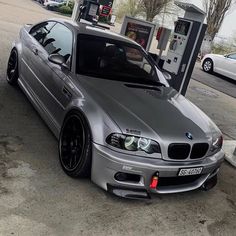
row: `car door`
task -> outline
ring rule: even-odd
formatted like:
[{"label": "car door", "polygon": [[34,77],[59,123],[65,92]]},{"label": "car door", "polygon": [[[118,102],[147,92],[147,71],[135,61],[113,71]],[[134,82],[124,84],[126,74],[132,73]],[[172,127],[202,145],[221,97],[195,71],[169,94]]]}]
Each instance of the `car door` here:
[{"label": "car door", "polygon": [[216,64],[214,59],[214,62],[216,69],[215,71],[223,75],[236,80],[236,54],[228,54],[230,55],[222,56],[220,59],[219,63]]},{"label": "car door", "polygon": [[21,35],[22,47],[22,53],[20,65],[21,69],[21,80],[22,78],[24,84],[31,93],[36,90],[40,87],[40,83],[39,79],[37,75],[38,65],[40,63],[38,55],[42,50],[42,46],[39,44],[43,43],[44,39],[46,35],[56,23],[57,22],[43,22],[36,25],[31,29],[29,33],[26,30],[22,31]]},{"label": "car door", "polygon": [[[65,109],[70,101],[72,97],[72,93],[69,88],[66,87],[65,82],[70,76],[70,64],[72,52],[73,38],[73,34],[71,30],[64,25],[60,23],[56,23],[47,33],[43,41],[38,41],[37,60],[35,61],[37,69],[35,69],[37,76],[40,82],[40,88],[34,88],[45,109],[54,126],[58,129],[60,129]],[[67,67],[58,65],[49,61],[48,58],[52,54],[58,54],[64,57]]]},{"label": "car door", "polygon": [[236,53],[232,54],[230,54],[225,58],[227,58],[227,62],[228,76],[229,77],[235,80],[236,80]]}]

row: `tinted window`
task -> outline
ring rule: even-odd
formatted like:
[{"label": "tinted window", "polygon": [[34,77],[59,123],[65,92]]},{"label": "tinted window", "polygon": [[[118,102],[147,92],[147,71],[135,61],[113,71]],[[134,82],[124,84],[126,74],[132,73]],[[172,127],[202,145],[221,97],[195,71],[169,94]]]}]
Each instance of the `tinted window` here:
[{"label": "tinted window", "polygon": [[45,38],[52,28],[56,23],[54,22],[44,22],[42,23],[41,23],[35,26],[31,29],[30,34],[42,45],[44,42]]},{"label": "tinted window", "polygon": [[68,28],[61,24],[56,24],[47,35],[44,41],[43,47],[44,47],[46,51],[50,54],[57,53],[63,56],[66,56],[71,55],[72,49],[72,33]]},{"label": "tinted window", "polygon": [[78,57],[77,64],[77,73],[91,76],[101,78],[112,80],[117,80],[136,83],[154,84],[159,81],[154,67],[147,56],[141,48],[137,46],[119,41],[111,40],[103,38],[91,36],[79,35],[78,46],[78,51],[77,53]]},{"label": "tinted window", "polygon": [[46,22],[36,27],[34,27],[30,33],[45,49],[48,53],[49,55],[52,54],[59,54],[65,57],[66,61],[70,58],[72,51],[72,40],[73,36],[71,31],[66,27],[63,25],[59,23],[50,22]]},{"label": "tinted window", "polygon": [[236,60],[236,54],[232,54],[228,56],[228,58]]}]

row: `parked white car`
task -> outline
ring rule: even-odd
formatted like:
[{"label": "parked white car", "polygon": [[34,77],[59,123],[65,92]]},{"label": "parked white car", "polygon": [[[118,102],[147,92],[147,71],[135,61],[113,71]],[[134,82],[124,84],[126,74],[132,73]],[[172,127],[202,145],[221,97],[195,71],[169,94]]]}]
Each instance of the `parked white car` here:
[{"label": "parked white car", "polygon": [[210,73],[215,72],[221,74],[230,78],[234,80],[236,80],[236,53],[231,53],[227,55],[209,54],[207,54],[202,60],[202,67],[204,71]]},{"label": "parked white car", "polygon": [[44,3],[44,5],[46,8],[51,10],[51,9],[61,6],[63,3],[64,5],[65,0],[45,0]]}]

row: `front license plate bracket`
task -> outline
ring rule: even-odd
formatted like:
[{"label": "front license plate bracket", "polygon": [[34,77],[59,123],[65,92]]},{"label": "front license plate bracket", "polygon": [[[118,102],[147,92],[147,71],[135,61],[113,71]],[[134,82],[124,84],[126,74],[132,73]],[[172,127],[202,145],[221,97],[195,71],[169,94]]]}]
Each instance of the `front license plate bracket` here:
[{"label": "front license plate bracket", "polygon": [[178,176],[185,176],[200,175],[202,173],[203,167],[197,167],[193,168],[183,168],[179,170]]}]

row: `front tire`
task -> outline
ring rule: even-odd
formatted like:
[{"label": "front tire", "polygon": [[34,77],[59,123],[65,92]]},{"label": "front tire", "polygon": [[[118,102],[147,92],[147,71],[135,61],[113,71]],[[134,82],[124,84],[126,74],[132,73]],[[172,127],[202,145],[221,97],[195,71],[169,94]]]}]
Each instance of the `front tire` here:
[{"label": "front tire", "polygon": [[212,73],[213,71],[213,65],[214,67],[212,59],[208,58],[206,58],[203,63],[202,67],[204,71],[208,73]]},{"label": "front tire", "polygon": [[9,61],[8,59],[7,72],[7,78],[6,78],[8,83],[11,85],[15,85],[17,84],[18,76],[19,78],[18,63],[18,54],[16,49],[13,49],[10,54]]},{"label": "front tire", "polygon": [[67,116],[63,124],[60,135],[59,142],[59,157],[62,168],[66,174],[70,176],[75,178],[80,177],[89,177],[91,172],[91,136],[89,127],[86,121],[82,115],[78,112],[73,112]]}]

